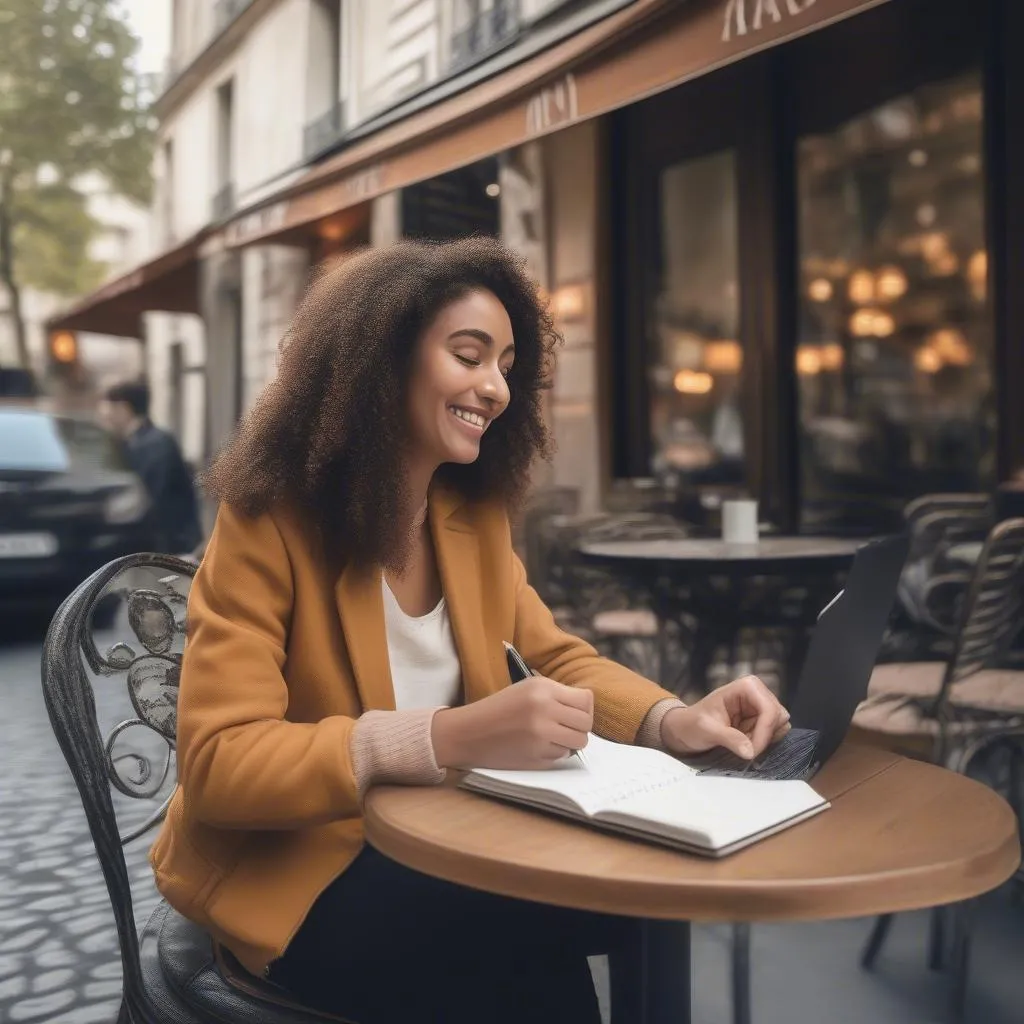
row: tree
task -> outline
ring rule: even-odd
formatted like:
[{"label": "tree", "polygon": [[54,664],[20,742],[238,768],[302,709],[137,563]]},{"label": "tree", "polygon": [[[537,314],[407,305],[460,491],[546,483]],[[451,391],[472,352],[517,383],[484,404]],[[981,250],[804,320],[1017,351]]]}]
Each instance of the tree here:
[{"label": "tree", "polygon": [[144,203],[149,200],[153,127],[144,80],[130,64],[138,45],[117,0],[0,0],[0,281],[6,288],[20,362],[29,365],[20,290],[26,285],[63,295],[77,295],[95,285],[104,270],[89,258],[89,244],[97,228],[78,186],[86,174],[100,172],[115,192]]}]

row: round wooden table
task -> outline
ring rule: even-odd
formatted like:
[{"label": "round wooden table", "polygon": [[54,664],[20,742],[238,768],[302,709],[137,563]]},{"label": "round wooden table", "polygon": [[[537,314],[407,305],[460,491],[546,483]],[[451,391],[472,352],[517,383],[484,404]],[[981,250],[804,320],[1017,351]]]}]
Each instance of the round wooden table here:
[{"label": "round wooden table", "polygon": [[1020,862],[1017,821],[1007,802],[982,784],[940,768],[872,748],[846,744],[811,782],[833,805],[822,814],[721,860],[704,859],[602,832],[445,785],[430,789],[388,786],[371,789],[365,803],[366,835],[376,849],[415,870],[474,888],[555,905],[627,915],[646,921],[643,1012],[635,1024],[689,1020],[689,921],[793,921],[880,914],[963,901],[992,890],[1012,876]]}]

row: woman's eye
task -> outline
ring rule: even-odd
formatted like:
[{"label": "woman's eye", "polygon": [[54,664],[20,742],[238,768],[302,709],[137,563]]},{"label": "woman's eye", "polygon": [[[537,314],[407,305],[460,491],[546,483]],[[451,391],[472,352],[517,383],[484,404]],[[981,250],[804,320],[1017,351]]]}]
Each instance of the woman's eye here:
[{"label": "woman's eye", "polygon": [[467,356],[461,355],[456,353],[455,355],[458,360],[465,365],[471,367],[477,367],[480,365],[480,361]]}]

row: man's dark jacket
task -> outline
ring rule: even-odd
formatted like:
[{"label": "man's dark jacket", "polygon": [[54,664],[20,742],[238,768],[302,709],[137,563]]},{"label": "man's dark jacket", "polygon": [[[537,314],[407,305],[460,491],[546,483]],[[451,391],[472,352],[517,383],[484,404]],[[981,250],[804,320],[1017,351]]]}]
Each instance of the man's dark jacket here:
[{"label": "man's dark jacket", "polygon": [[140,476],[151,502],[149,521],[156,534],[154,544],[160,552],[176,554],[190,552],[199,544],[202,534],[192,477],[174,437],[147,421],[124,441],[125,454],[131,468]]}]

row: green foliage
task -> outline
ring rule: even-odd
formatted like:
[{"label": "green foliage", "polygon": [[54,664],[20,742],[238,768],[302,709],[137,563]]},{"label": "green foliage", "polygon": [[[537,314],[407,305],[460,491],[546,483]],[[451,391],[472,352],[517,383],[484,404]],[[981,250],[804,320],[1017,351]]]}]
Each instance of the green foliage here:
[{"label": "green foliage", "polygon": [[151,186],[152,122],[142,81],[130,64],[138,45],[116,0],[0,0],[0,198],[13,243],[13,267],[0,268],[0,273],[20,284],[68,294],[83,291],[95,283],[101,270],[87,258],[88,243],[97,229],[75,184],[87,173],[100,171],[114,192],[147,203]]},{"label": "green foliage", "polygon": [[73,189],[57,184],[19,192],[15,195],[13,241],[19,279],[45,292],[66,296],[78,295],[94,289],[103,279],[105,266],[89,258],[88,248],[98,226],[87,211],[82,195]]}]

